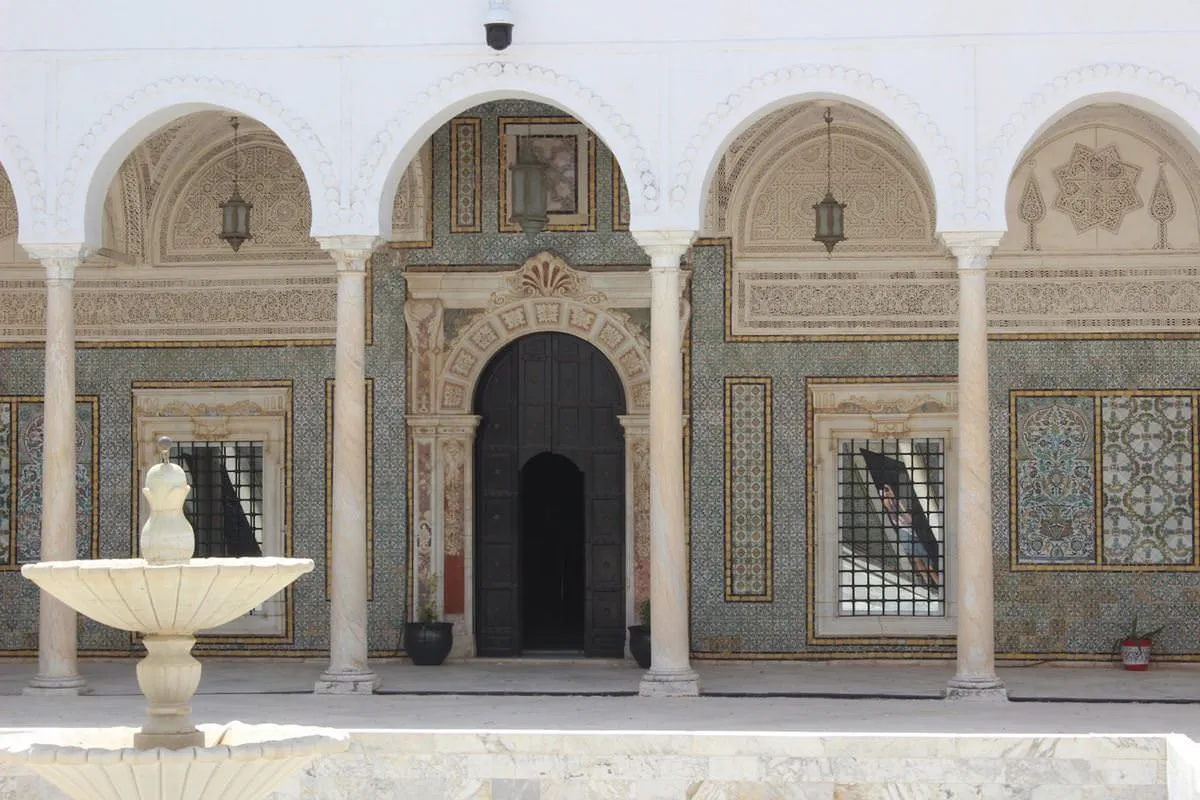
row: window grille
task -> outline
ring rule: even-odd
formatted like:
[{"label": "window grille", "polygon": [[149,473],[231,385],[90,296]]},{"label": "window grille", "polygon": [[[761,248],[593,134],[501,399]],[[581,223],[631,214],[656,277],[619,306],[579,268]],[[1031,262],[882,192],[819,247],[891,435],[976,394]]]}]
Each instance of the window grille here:
[{"label": "window grille", "polygon": [[195,558],[261,556],[264,530],[263,486],[264,482],[264,446],[262,442],[250,441],[217,442],[205,441],[180,441],[172,445],[172,460],[183,467],[192,489],[184,503],[184,514],[193,527],[196,541]]},{"label": "window grille", "polygon": [[838,439],[837,483],[838,551],[838,613],[842,616],[943,616],[945,584],[945,454],[943,438],[916,438],[908,439]]}]

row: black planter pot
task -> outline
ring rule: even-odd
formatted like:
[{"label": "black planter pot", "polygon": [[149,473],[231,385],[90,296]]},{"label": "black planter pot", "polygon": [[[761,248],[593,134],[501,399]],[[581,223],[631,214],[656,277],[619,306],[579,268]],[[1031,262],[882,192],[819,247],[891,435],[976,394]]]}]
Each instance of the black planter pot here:
[{"label": "black planter pot", "polygon": [[630,651],[636,662],[643,669],[649,669],[651,665],[651,638],[650,627],[645,625],[628,626]]},{"label": "black planter pot", "polygon": [[453,642],[453,623],[447,622],[424,623],[420,622],[410,622],[405,624],[404,647],[413,665],[436,666],[442,664],[450,652]]}]

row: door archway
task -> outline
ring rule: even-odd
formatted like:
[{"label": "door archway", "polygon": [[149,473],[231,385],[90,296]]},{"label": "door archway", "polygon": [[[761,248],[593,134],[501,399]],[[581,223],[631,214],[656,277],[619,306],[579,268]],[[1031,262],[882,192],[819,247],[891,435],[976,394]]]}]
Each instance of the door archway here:
[{"label": "door archway", "polygon": [[[566,333],[540,333],[519,338],[501,350],[485,368],[477,387],[474,408],[481,418],[475,446],[476,485],[474,598],[476,653],[481,656],[514,656],[533,649],[581,650],[587,656],[622,657],[625,646],[625,436],[618,416],[624,412],[624,388],[611,363],[595,346]],[[582,580],[583,586],[562,586],[561,601],[568,606],[580,597],[580,614],[540,615],[525,601],[528,595],[549,592],[555,576],[544,571],[559,570],[558,579]],[[579,472],[578,515],[572,518],[569,497],[559,496],[553,504],[537,496],[561,480],[560,494],[569,494],[570,469]],[[522,547],[546,547],[549,540],[563,545],[563,560],[526,558]],[[552,509],[558,517],[549,524],[560,527],[557,539],[534,517]],[[576,568],[567,563],[573,537],[580,539],[582,564]],[[554,459],[555,477],[541,475],[539,465],[547,458]],[[546,627],[557,619],[558,629]]]}]

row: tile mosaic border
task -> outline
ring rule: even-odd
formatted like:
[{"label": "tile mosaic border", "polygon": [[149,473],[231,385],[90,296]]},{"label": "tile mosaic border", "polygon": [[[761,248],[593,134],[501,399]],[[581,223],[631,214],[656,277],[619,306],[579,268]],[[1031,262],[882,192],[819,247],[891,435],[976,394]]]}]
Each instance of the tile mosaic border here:
[{"label": "tile mosaic border", "polygon": [[[10,528],[8,535],[10,544],[8,563],[0,564],[0,572],[17,572],[23,564],[17,560],[17,484],[19,473],[19,452],[17,444],[17,418],[19,406],[24,403],[44,405],[45,395],[0,395],[0,403],[9,405],[10,421],[10,503],[9,516]],[[91,486],[92,506],[89,557],[94,559],[99,557],[100,536],[99,531],[100,507],[100,436],[99,395],[75,395],[76,410],[81,403],[89,404],[92,427],[91,446]]]},{"label": "tile mosaic border", "polygon": [[[724,488],[725,602],[773,602],[774,565],[773,542],[773,417],[772,378],[768,376],[727,376],[724,380],[724,464],[725,484]],[[763,533],[764,551],[763,569],[764,577],[764,591],[757,594],[739,594],[734,591],[733,500],[733,393],[736,386],[761,386],[762,390],[764,438],[763,445],[764,478],[763,487],[764,529]]]},{"label": "tile mosaic border", "polygon": [[[133,392],[139,389],[163,389],[288,388],[290,405],[285,416],[283,531],[284,557],[293,556],[294,534],[294,452],[295,384],[291,379],[275,380],[183,381],[132,381],[130,387],[131,409],[134,403]],[[289,645],[295,641],[295,615],[294,588],[290,586],[285,589],[285,629],[283,634],[276,634],[197,637],[196,651],[213,655],[219,652],[211,645],[234,644]],[[136,413],[130,413],[130,441],[136,444],[131,449],[131,495],[130,518],[131,522],[130,555],[136,553],[139,530],[139,495],[142,481],[138,470],[137,421]],[[252,654],[257,651],[234,649],[228,655]],[[137,643],[137,634],[130,634],[131,647]],[[275,649],[263,652],[280,652]]]},{"label": "tile mosaic border", "polygon": [[596,185],[596,134],[588,127],[571,116],[499,116],[497,120],[498,132],[498,203],[497,230],[501,233],[520,232],[520,228],[509,222],[507,165],[508,141],[505,131],[506,125],[567,125],[580,127],[585,139],[588,157],[586,172],[587,185],[585,190],[588,201],[587,222],[583,223],[563,224],[550,221],[544,229],[549,232],[597,232]]},{"label": "tile mosaic border", "polygon": [[[911,637],[816,636],[816,505],[814,501],[816,474],[814,450],[815,418],[811,384],[815,381],[823,385],[834,384],[897,384],[956,381],[956,376],[935,375],[885,376],[810,376],[804,376],[805,402],[805,462],[806,506],[805,511],[807,579],[805,588],[806,600],[806,644],[810,646],[851,646],[880,645],[925,648],[954,647],[954,635]],[[938,657],[939,650],[927,650],[916,653],[899,649],[888,656],[894,658],[911,657]],[[853,658],[870,657],[857,652],[850,652],[836,657]],[[835,651],[814,651],[818,655],[835,658]],[[797,657],[808,657],[806,652]]]},{"label": "tile mosaic border", "polygon": [[[450,132],[450,177],[449,230],[451,234],[466,233],[478,233],[482,231],[482,117],[455,117],[448,123]],[[471,222],[463,223],[459,222],[458,206],[460,193],[463,189],[459,182],[465,177],[460,174],[459,151],[462,136],[469,136],[473,144],[472,150],[473,154],[471,166]],[[431,210],[434,204],[430,203]]]},{"label": "tile mosaic border", "polygon": [[[333,524],[332,519],[333,475],[333,399],[335,379],[325,378],[325,457],[324,469],[325,543],[324,596],[326,601],[330,600],[330,588],[333,564],[332,551]],[[375,480],[374,461],[375,444],[374,431],[374,379],[370,377],[365,379],[366,415],[366,481],[367,503],[366,508],[367,564],[368,568],[367,583],[368,602],[374,600],[374,485]]]},{"label": "tile mosaic border", "polygon": [[[1103,481],[1101,472],[1103,439],[1101,429],[1100,403],[1106,397],[1191,397],[1194,410],[1200,407],[1200,389],[1049,389],[1045,390],[1010,390],[1008,414],[1009,433],[1008,441],[1009,521],[1009,569],[1013,572],[1195,572],[1200,571],[1200,494],[1193,484],[1193,561],[1189,564],[1165,565],[1140,565],[1107,564],[1103,562]],[[1017,400],[1023,397],[1083,397],[1093,399],[1095,405],[1093,425],[1095,520],[1095,563],[1061,564],[1028,563],[1019,560],[1018,526],[1019,495],[1017,477]],[[1193,476],[1200,475],[1200,425],[1194,418],[1192,436]]]}]

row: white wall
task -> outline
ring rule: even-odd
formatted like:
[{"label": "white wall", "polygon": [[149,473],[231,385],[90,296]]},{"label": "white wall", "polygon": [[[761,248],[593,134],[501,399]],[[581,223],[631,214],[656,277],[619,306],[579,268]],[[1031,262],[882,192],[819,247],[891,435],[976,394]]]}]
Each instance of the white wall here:
[{"label": "white wall", "polygon": [[515,44],[498,57],[482,44],[483,0],[453,0],[439,4],[345,0],[335,5],[298,0],[188,4],[128,0],[112,5],[56,0],[21,4],[0,2],[0,138],[0,160],[10,175],[20,209],[22,242],[99,240],[100,207],[112,173],[139,140],[176,115],[202,107],[232,108],[270,125],[295,153],[310,183],[315,233],[374,233],[386,222],[401,170],[433,129],[454,114],[482,100],[511,95],[549,100],[590,124],[619,157],[630,185],[635,228],[697,227],[704,184],[724,147],[765,110],[805,97],[845,98],[879,112],[904,134],[925,162],[936,191],[939,229],[1001,229],[1009,175],[1025,146],[1063,111],[1094,98],[1119,99],[1160,115],[1194,142],[1200,142],[1200,68],[1193,55],[1200,7],[1188,0],[1157,3],[1153,14],[1125,0],[977,2],[864,0],[851,7],[759,0],[614,0],[608,3],[514,0]]}]

